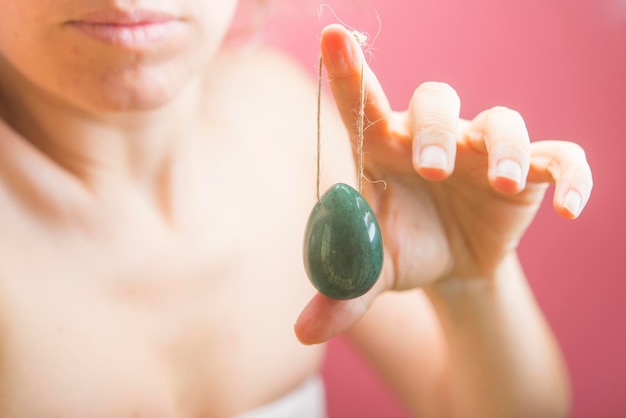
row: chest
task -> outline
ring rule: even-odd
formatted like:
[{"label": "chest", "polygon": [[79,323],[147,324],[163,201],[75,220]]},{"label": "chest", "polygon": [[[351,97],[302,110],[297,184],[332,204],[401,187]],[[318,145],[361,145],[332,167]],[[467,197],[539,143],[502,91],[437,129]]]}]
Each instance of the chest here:
[{"label": "chest", "polygon": [[[321,351],[300,346],[293,335],[292,324],[311,294],[311,288],[302,272],[298,205],[289,204],[294,195],[283,195],[284,205],[278,209],[251,210],[244,205],[246,199],[223,188],[219,205],[204,204],[205,222],[198,218],[181,231],[168,232],[154,227],[146,216],[137,217],[131,212],[104,227],[105,236],[87,236],[66,231],[37,230],[27,234],[29,226],[18,226],[1,245],[3,264],[0,268],[0,361],[3,365],[0,377],[0,415],[15,417],[166,417],[227,416],[271,399],[317,367]],[[265,191],[266,198],[278,199],[282,194]]]}]

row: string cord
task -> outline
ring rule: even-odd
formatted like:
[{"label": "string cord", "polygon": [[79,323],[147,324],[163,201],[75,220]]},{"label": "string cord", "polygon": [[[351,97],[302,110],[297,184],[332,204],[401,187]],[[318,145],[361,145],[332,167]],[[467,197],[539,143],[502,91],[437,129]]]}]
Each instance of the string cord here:
[{"label": "string cord", "polygon": [[360,91],[359,108],[357,118],[357,151],[358,183],[358,190],[360,194],[362,194],[364,173],[364,155],[363,151],[365,122],[365,85],[364,62],[364,57],[361,57],[360,82]]},{"label": "string cord", "polygon": [[[365,58],[361,54],[360,83],[360,95],[356,121],[357,135],[356,141],[357,151],[357,170],[358,192],[362,195],[364,172],[364,154],[363,149],[364,141],[365,119],[365,104],[366,100],[365,81]],[[320,55],[318,66],[317,112],[316,116],[317,144],[317,149],[316,168],[317,172],[316,185],[316,193],[317,201],[320,202],[321,172],[321,108],[322,86],[323,61]],[[362,45],[368,40],[363,34],[357,31],[353,31],[353,35],[359,44]]]},{"label": "string cord", "polygon": [[320,200],[320,194],[321,172],[321,106],[322,84],[322,78],[323,64],[321,54],[320,56],[318,66],[318,79],[317,102],[317,114],[316,129],[317,133],[316,168],[317,172],[316,185],[316,196],[318,203]]}]

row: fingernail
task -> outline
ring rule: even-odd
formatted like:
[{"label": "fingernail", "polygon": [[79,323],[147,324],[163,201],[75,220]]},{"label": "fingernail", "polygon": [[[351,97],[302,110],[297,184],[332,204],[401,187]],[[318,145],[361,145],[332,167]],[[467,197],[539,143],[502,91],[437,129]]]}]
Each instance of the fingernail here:
[{"label": "fingernail", "polygon": [[428,145],[421,150],[419,166],[424,168],[447,169],[448,163],[448,156],[446,152],[442,147],[435,145]]},{"label": "fingernail", "polygon": [[565,198],[563,205],[574,217],[577,217],[580,213],[582,206],[582,196],[576,191],[573,190],[568,192]]},{"label": "fingernail", "polygon": [[496,172],[497,177],[502,178],[506,178],[514,181],[519,184],[522,180],[522,170],[520,165],[515,161],[508,159],[504,159],[498,163],[497,167]]}]

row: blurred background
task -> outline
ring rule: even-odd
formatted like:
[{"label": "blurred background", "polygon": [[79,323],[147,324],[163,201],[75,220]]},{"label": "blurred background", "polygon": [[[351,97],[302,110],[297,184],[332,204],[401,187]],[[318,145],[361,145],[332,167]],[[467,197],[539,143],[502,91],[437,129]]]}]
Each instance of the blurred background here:
[{"label": "blurred background", "polygon": [[[626,121],[626,0],[532,0],[514,1],[492,0],[327,0],[340,20],[372,36],[370,63],[396,109],[405,109],[414,88],[426,80],[446,81],[457,90],[462,100],[462,117],[469,118],[494,105],[504,105],[522,112],[533,139],[571,139],[583,145],[594,172],[595,187],[588,207],[578,221],[562,220],[553,212],[548,198],[520,247],[521,257],[538,300],[561,345],[573,379],[574,417],[626,417],[626,216],[622,215],[626,201],[626,136],[623,129]],[[332,340],[324,371],[331,418],[405,418],[408,414],[343,338]],[[327,8],[318,18],[319,2],[307,0],[270,0],[269,16],[264,40],[290,52],[314,77],[317,63],[319,31],[325,25],[339,21]]]}]

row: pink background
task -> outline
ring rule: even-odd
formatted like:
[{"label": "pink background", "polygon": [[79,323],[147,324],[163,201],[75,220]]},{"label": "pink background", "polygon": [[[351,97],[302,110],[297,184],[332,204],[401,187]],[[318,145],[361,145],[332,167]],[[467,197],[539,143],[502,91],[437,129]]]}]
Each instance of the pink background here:
[{"label": "pink background", "polygon": [[[414,88],[426,80],[446,81],[456,88],[462,99],[462,117],[471,118],[479,111],[498,104],[517,109],[524,115],[533,139],[572,139],[584,146],[594,171],[595,187],[591,201],[582,217],[573,222],[560,219],[553,213],[548,199],[521,245],[521,256],[538,299],[561,344],[572,375],[575,401],[573,417],[626,417],[626,338],[624,322],[626,318],[626,236],[626,217],[619,215],[625,210],[626,152],[626,0],[416,0],[403,2],[387,0],[338,0],[330,3],[342,20],[359,29],[375,34],[378,29],[376,10],[381,18],[381,32],[374,46],[371,63],[395,108],[404,109]],[[342,338],[332,341],[324,372],[327,383],[331,418],[370,417],[400,418],[409,416]],[[337,21],[327,10],[319,20],[315,11],[320,3],[307,0],[282,0],[286,4],[273,6],[267,40],[292,52],[313,75],[316,64],[318,33],[323,25]]]}]

